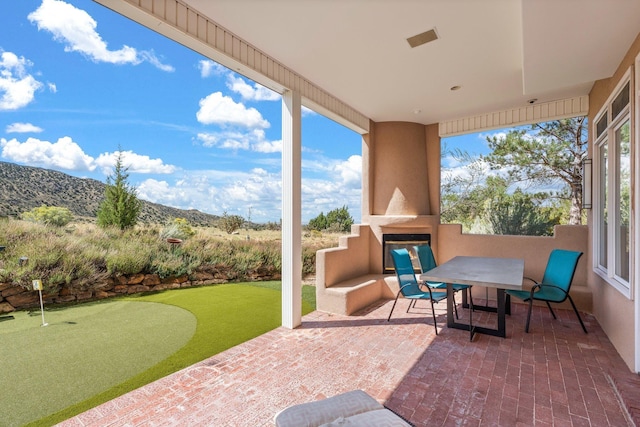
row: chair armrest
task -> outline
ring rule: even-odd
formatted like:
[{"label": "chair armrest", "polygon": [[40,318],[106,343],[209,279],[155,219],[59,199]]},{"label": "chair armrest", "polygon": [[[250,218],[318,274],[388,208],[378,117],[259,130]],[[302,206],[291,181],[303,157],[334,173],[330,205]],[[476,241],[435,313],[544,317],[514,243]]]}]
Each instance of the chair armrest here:
[{"label": "chair armrest", "polygon": [[537,290],[539,290],[543,287],[554,288],[560,291],[562,291],[561,292],[563,296],[562,300],[566,299],[568,295],[568,292],[561,288],[557,286],[548,284],[536,284],[531,290],[530,295],[529,297],[531,301],[536,300],[549,302],[550,301],[561,302],[554,299],[551,299],[543,297],[536,297]]},{"label": "chair armrest", "polygon": [[530,293],[530,297],[528,297],[532,300],[534,299],[534,295],[537,289],[541,288],[541,284],[538,284],[538,283],[534,281],[535,285],[531,288]]},{"label": "chair armrest", "polygon": [[[568,295],[568,292],[564,289],[554,285],[541,283],[543,284],[538,284],[533,288],[541,288],[542,286],[547,287],[554,288],[562,292],[563,294]],[[533,291],[533,289],[531,290]],[[533,296],[533,292],[532,293]]]},{"label": "chair armrest", "polygon": [[[413,285],[417,285],[419,289],[421,285],[421,283],[420,282],[417,282],[413,283],[407,283],[399,288],[397,295],[398,296],[402,293],[402,289],[403,289],[408,286]],[[429,293],[431,294],[431,291],[427,285],[427,289],[429,289]]]}]

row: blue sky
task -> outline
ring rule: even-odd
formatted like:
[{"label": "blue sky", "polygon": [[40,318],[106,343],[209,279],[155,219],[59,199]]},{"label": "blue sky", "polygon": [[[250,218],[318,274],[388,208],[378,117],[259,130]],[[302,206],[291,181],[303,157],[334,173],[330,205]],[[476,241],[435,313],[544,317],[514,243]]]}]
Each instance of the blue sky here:
[{"label": "blue sky", "polygon": [[[139,198],[185,209],[193,208],[212,214],[237,214],[256,222],[277,221],[281,218],[281,107],[280,96],[182,46],[159,35],[89,0],[21,0],[5,2],[0,19],[0,161],[54,169],[79,177],[88,177],[104,181],[112,169],[115,153],[121,145],[132,183],[137,186]],[[355,220],[360,221],[361,197],[361,136],[316,113],[305,111],[303,115],[303,223],[323,212],[347,205]]]},{"label": "blue sky", "polygon": [[[0,19],[0,160],[25,165],[55,169],[71,175],[104,181],[112,169],[118,146],[122,147],[125,163],[129,166],[130,182],[136,186],[141,199],[185,209],[195,209],[216,215],[237,214],[256,222],[279,221],[281,213],[281,99],[279,95],[89,0],[20,0],[5,2]],[[361,216],[361,136],[321,115],[304,109],[302,128],[303,156],[303,223],[318,215],[346,205],[357,223]],[[446,139],[447,148],[461,147],[476,155],[487,153],[486,134],[475,134]],[[448,174],[465,173],[453,159],[445,156],[442,163]]]}]

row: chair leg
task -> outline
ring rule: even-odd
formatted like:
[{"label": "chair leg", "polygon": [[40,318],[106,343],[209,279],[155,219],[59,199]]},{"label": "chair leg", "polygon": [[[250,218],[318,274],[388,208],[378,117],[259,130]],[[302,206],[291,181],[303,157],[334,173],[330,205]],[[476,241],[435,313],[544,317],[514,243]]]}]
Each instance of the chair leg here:
[{"label": "chair leg", "polygon": [[584,324],[574,303],[571,297],[572,296],[568,296],[570,302],[576,314],[584,332],[587,333],[588,333]]},{"label": "chair leg", "polygon": [[416,299],[410,299],[410,302],[406,312],[409,313],[409,311],[411,308],[415,308],[417,301]]},{"label": "chair leg", "polygon": [[558,319],[557,318],[549,302],[547,301],[545,301],[554,319]]},{"label": "chair leg", "polygon": [[434,322],[434,324],[436,335],[438,335],[438,332],[436,318],[434,304],[433,299],[430,299],[431,306],[432,310],[432,314]]},{"label": "chair leg", "polygon": [[387,320],[390,321],[391,316],[396,305],[398,298],[398,296],[396,296],[396,298],[392,306],[392,308]]},{"label": "chair leg", "polygon": [[532,310],[533,300],[531,297],[529,300],[529,305],[527,319],[525,328],[525,332],[528,333],[529,331],[530,321]]}]

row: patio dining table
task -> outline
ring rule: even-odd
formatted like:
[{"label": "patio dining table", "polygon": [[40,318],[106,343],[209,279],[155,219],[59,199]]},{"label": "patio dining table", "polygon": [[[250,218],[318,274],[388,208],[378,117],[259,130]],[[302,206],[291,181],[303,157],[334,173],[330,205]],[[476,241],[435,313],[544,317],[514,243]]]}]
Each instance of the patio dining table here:
[{"label": "patio dining table", "polygon": [[[462,256],[457,256],[452,259],[420,275],[420,280],[425,281],[447,283],[447,327],[470,331],[470,339],[472,340],[475,333],[479,333],[506,338],[505,303],[505,290],[522,290],[522,286],[524,270],[524,259]],[[496,307],[489,306],[487,301],[484,306],[472,304],[472,308],[469,312],[470,319],[469,324],[457,322],[453,314],[455,301],[454,302],[453,284],[459,284],[495,288],[497,292],[497,302]],[[481,326],[473,326],[472,317],[473,310],[491,311],[497,313],[497,329]],[[466,305],[466,293],[463,293],[463,305]]]}]

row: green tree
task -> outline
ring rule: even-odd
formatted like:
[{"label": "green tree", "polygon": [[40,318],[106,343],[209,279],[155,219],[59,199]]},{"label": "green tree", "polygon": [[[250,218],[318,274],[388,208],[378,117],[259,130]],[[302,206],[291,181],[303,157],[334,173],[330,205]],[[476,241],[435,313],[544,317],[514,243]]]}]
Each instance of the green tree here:
[{"label": "green tree", "polygon": [[329,230],[339,232],[349,232],[354,221],[348,211],[348,207],[346,206],[329,211],[326,216],[322,212],[316,217],[310,220],[307,226],[308,229],[320,231]]},{"label": "green tree", "polygon": [[546,185],[556,183],[564,183],[569,191],[560,191],[554,195],[559,198],[568,198],[571,202],[569,224],[582,224],[581,206],[582,202],[582,171],[581,162],[586,153],[588,130],[586,117],[577,117],[536,124],[532,125],[530,130],[511,130],[504,136],[489,137],[487,140],[492,153],[482,158],[491,164],[492,169],[506,169],[512,179],[516,182],[524,182],[534,185]]},{"label": "green tree", "polygon": [[510,184],[506,178],[494,176],[487,176],[489,166],[480,159],[464,151],[458,150],[451,152],[447,151],[446,146],[443,150],[443,156],[451,156],[455,161],[458,170],[464,170],[464,174],[456,173],[452,170],[443,169],[441,189],[441,223],[461,223],[466,233],[479,228],[481,232],[488,232],[489,224],[486,220],[487,207],[488,201],[494,197],[497,193],[504,192]]},{"label": "green tree", "polygon": [[122,230],[133,227],[137,222],[138,216],[142,207],[141,201],[137,198],[136,189],[128,183],[128,168],[124,167],[123,162],[123,151],[119,148],[113,174],[107,177],[107,185],[105,189],[105,198],[98,209],[97,218],[97,224],[102,228],[113,226],[120,228]]},{"label": "green tree", "polygon": [[508,194],[504,192],[494,197],[489,204],[488,214],[491,225],[495,234],[509,235],[525,235],[548,236],[553,235],[553,230],[554,226],[560,223],[560,213],[552,208],[541,206],[541,199],[547,198],[545,193],[532,194],[523,192],[521,189],[517,189],[513,194]]},{"label": "green tree", "polygon": [[311,219],[306,227],[311,230],[322,231],[326,229],[327,227],[327,219],[323,212],[322,212],[316,217]]},{"label": "green tree", "polygon": [[50,225],[59,226],[65,226],[73,219],[73,215],[68,208],[42,205],[42,206],[34,208],[27,212],[25,212],[21,215],[22,219],[29,221]]},{"label": "green tree", "polygon": [[350,231],[352,224],[353,226],[354,221],[348,211],[348,208],[345,204],[343,207],[332,210],[327,213],[327,224],[329,229],[336,231],[342,232],[346,232]]}]

